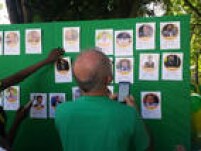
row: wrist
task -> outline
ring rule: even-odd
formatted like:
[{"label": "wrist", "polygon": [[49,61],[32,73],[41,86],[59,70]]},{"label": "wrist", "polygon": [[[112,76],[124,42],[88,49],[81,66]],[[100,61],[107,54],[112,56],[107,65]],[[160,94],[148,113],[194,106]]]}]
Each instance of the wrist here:
[{"label": "wrist", "polygon": [[44,65],[48,64],[52,62],[50,59],[47,58],[42,61],[42,65]]}]

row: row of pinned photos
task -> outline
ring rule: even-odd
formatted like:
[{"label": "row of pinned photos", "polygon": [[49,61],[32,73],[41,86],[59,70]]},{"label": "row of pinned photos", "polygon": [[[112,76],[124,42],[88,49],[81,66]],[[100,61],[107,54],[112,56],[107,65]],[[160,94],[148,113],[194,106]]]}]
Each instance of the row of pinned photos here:
[{"label": "row of pinned photos", "polygon": [[[69,57],[65,57],[60,60],[58,60],[55,64],[55,83],[68,83],[72,82],[72,71],[71,58]],[[116,76],[116,83],[118,83],[120,81],[127,81],[129,79],[130,82],[133,83],[133,58],[116,58],[117,65],[116,66],[117,73]],[[113,60],[111,57],[111,62],[113,62]],[[112,68],[113,70],[113,67]]]},{"label": "row of pinned photos", "polygon": [[[174,22],[161,22],[160,25],[160,50],[180,49],[180,24],[179,20]],[[136,26],[136,50],[154,50],[156,47],[156,23],[152,22],[148,23],[137,23]],[[133,30],[117,30],[119,31],[115,31],[115,56],[132,56],[133,54]],[[107,55],[113,55],[113,29],[99,29],[101,30],[96,30],[95,35],[95,45],[103,52]]]},{"label": "row of pinned photos", "polygon": [[[162,80],[168,80],[179,81],[183,80],[183,53],[178,52],[178,53],[171,52],[169,53],[163,53],[162,58]],[[159,71],[160,59],[160,55],[155,53],[142,53],[140,54],[139,67],[139,80],[151,81],[155,81],[159,80]],[[126,58],[116,58],[115,61],[115,83],[119,83],[121,81],[127,81],[131,83],[135,83],[132,81],[134,81],[133,77],[134,77],[133,71],[134,65],[134,58],[128,58],[124,57]]]},{"label": "row of pinned photos", "polygon": [[[55,110],[58,105],[66,101],[66,98],[65,93],[49,93],[49,101],[47,101],[47,93],[31,93],[30,95],[30,99],[32,102],[32,104],[30,112],[30,117],[36,119],[46,119],[49,114],[50,119],[55,117]],[[161,117],[161,93],[159,92],[141,92],[141,113],[143,118],[152,119],[160,119]],[[2,105],[5,110],[16,110],[19,108],[20,104],[20,90],[19,86],[12,86],[7,89],[3,91],[5,92],[0,93],[0,105],[1,107]],[[76,87],[72,87],[72,100],[74,101],[82,95],[81,91],[79,87],[75,86]],[[114,88],[112,85],[108,86],[108,93],[112,93],[114,92]],[[48,115],[47,109],[48,103],[49,105],[49,113]]]},{"label": "row of pinned photos", "polygon": [[[183,53],[179,52],[167,52],[162,54],[162,80],[170,80],[179,81],[183,80]],[[160,55],[156,53],[142,53],[140,54],[139,67],[139,80],[155,81],[159,80]],[[115,59],[115,83],[119,83],[121,81],[127,81],[131,83],[134,83],[134,73],[133,75],[134,69],[134,58],[130,57],[118,57],[116,58]],[[68,83],[72,82],[72,71],[71,58],[69,57],[65,57],[55,63],[55,83]],[[113,58],[110,58],[112,65],[113,67]]]},{"label": "row of pinned photos", "polygon": [[[161,107],[161,92],[159,91],[142,91],[141,94],[141,112],[142,118],[147,119],[160,119],[162,118]],[[81,96],[81,91],[79,87],[74,87],[72,88],[73,92],[73,100],[75,100]],[[114,88],[111,84],[109,87],[108,85],[108,93],[113,94],[114,92]]]},{"label": "row of pinned photos", "polygon": [[[20,31],[0,31],[0,55],[20,55],[20,35]],[[26,29],[25,32],[26,33],[25,38],[25,53],[28,54],[41,54],[42,49],[41,38],[41,29],[37,28],[38,29]]]},{"label": "row of pinned photos", "polygon": [[[179,81],[183,80],[183,53],[179,52],[178,53],[172,52],[168,53],[163,53],[162,56],[162,80],[168,80]],[[139,80],[145,80],[149,81],[153,80],[159,80],[159,69],[160,55],[155,53],[141,53],[140,55]]]},{"label": "row of pinned photos", "polygon": [[65,93],[49,93],[49,101],[48,101],[46,93],[31,93],[30,96],[31,102],[32,100],[32,105],[30,111],[30,118],[37,119],[46,119],[48,116],[48,103],[49,105],[49,118],[54,118],[55,116],[55,110],[58,105],[65,102],[66,100]]},{"label": "row of pinned photos", "polygon": [[[21,38],[20,31],[15,30],[17,31],[0,31],[0,55],[4,54],[5,55],[20,55],[20,36]],[[41,54],[42,52],[42,38],[41,29],[39,28],[35,28],[31,29],[26,29],[25,32],[25,53],[28,54]],[[80,28],[78,27],[65,27],[67,28],[63,28],[63,47],[66,51],[67,52],[79,52],[80,50]]]},{"label": "row of pinned photos", "polygon": [[[160,22],[160,50],[176,49],[180,49],[180,24],[179,20],[174,22]],[[136,23],[136,49],[138,50],[155,49],[156,27],[156,23],[152,22],[148,23]],[[20,31],[0,31],[0,54],[9,55],[20,55]],[[121,55],[128,56],[133,55],[133,30],[120,30],[115,32],[115,55],[118,56],[123,56]],[[63,27],[63,47],[66,52],[80,52],[80,27]],[[26,29],[25,44],[26,54],[40,54],[42,50],[41,35],[41,28],[34,28],[32,29]],[[100,48],[106,55],[113,55],[113,29],[106,29],[102,30],[96,30],[95,36],[96,46]]]},{"label": "row of pinned photos", "polygon": [[[49,104],[49,116],[50,118],[54,118],[55,116],[55,109],[57,106],[57,105],[62,103],[66,101],[66,98],[65,93],[49,93],[49,103],[47,101],[47,93],[31,93],[30,95],[30,99],[32,103],[32,105],[30,111],[30,117],[33,118],[47,118],[47,105]],[[18,86],[11,86],[0,93],[0,106],[1,106],[7,111],[15,111],[19,109],[20,105],[20,87]],[[74,100],[81,96],[81,91],[79,87],[75,86],[76,87],[72,87],[72,100]],[[113,94],[113,87],[108,89],[112,90],[111,91]]]},{"label": "row of pinned photos", "polygon": [[[33,102],[32,105],[30,112],[30,117],[34,119],[46,119],[48,115],[47,107],[49,103],[49,116],[50,118],[54,118],[55,117],[55,113],[56,107],[60,104],[65,102],[66,100],[65,93],[49,93],[49,101],[47,101],[47,94],[45,93],[31,93],[30,96],[31,101]],[[82,94],[81,90],[78,86],[74,86],[73,88],[72,86],[72,100],[74,101],[80,97],[82,96]],[[109,91],[112,93],[113,93],[113,86],[108,86]]]}]

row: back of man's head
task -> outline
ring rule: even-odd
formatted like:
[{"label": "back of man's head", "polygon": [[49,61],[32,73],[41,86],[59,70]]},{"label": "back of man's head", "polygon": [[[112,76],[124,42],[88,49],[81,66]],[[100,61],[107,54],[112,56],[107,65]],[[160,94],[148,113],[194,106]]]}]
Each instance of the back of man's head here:
[{"label": "back of man's head", "polygon": [[109,58],[101,52],[96,50],[97,49],[91,49],[83,52],[79,55],[74,63],[73,70],[74,75],[77,82],[81,89],[85,92],[89,92],[101,90],[105,89],[109,82],[111,82],[112,77],[112,73],[111,64]]}]

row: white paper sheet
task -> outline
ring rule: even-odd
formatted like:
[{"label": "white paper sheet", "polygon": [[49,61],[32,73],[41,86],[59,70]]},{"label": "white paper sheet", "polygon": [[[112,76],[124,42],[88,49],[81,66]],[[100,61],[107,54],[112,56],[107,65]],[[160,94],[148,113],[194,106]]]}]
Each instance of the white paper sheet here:
[{"label": "white paper sheet", "polygon": [[132,56],[133,54],[133,30],[124,30],[120,31],[115,31],[115,56]]},{"label": "white paper sheet", "polygon": [[3,53],[3,31],[0,31],[0,55],[4,54]]},{"label": "white paper sheet", "polygon": [[179,80],[177,81],[183,80],[183,53],[163,53],[162,68],[162,79],[165,80],[171,80],[175,81]]},{"label": "white paper sheet", "polygon": [[29,54],[41,54],[41,47],[42,49],[41,40],[41,29],[37,28],[35,29],[27,29],[26,32],[26,41],[25,39],[26,53]]},{"label": "white paper sheet", "polygon": [[161,92],[141,92],[141,110],[142,118],[147,119],[160,119],[162,118],[161,109]]},{"label": "white paper sheet", "polygon": [[65,50],[65,52],[79,52],[80,50],[80,27],[67,27],[63,28],[63,47]]},{"label": "white paper sheet", "polygon": [[97,46],[100,50],[101,51],[107,55],[113,55],[113,29],[105,29],[103,30],[96,30],[95,40],[96,44],[96,48]]},{"label": "white paper sheet", "polygon": [[62,103],[65,102],[65,93],[50,93],[49,96],[49,116],[50,118],[54,118],[55,116],[55,111],[57,106]]},{"label": "white paper sheet", "polygon": [[31,93],[30,98],[33,102],[30,110],[30,116],[31,118],[42,119],[46,119],[47,117],[47,94],[45,93]]},{"label": "white paper sheet", "polygon": [[155,49],[155,23],[137,23],[136,26],[136,48],[137,50],[148,49]]},{"label": "white paper sheet", "polygon": [[74,101],[82,95],[81,93],[82,93],[80,88],[78,86],[74,86],[73,88],[72,86],[72,100]]},{"label": "white paper sheet", "polygon": [[134,61],[133,60],[135,59],[131,58],[116,58],[115,61],[115,83],[124,82],[124,81],[127,82],[133,83],[134,79],[133,81],[133,73],[134,63],[133,65]]},{"label": "white paper sheet", "polygon": [[4,55],[20,55],[20,32],[18,31],[5,31],[4,34]]},{"label": "white paper sheet", "polygon": [[10,87],[5,90],[4,91],[4,110],[18,110],[20,106],[20,87],[18,86],[12,86]]},{"label": "white paper sheet", "polygon": [[65,57],[67,58],[62,58],[62,60],[60,60],[55,63],[55,82],[58,83],[63,83],[72,82],[72,70],[71,61],[70,57]]},{"label": "white paper sheet", "polygon": [[142,80],[149,80],[147,81],[158,80],[159,78],[159,54],[154,54],[148,53],[150,54],[140,54],[140,60],[139,75],[139,79]]},{"label": "white paper sheet", "polygon": [[180,37],[180,22],[162,22],[164,23],[160,23],[160,47],[162,50],[173,49],[180,49],[180,42],[181,44]]}]

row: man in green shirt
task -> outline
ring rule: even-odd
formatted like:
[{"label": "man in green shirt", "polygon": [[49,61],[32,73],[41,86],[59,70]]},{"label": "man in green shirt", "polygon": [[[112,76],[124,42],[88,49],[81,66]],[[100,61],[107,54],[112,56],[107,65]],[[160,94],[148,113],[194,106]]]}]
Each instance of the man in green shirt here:
[{"label": "man in green shirt", "polygon": [[94,50],[90,50],[84,52],[80,54],[74,64],[73,69],[74,75],[79,86],[83,92],[83,96],[75,100],[75,102],[67,102],[60,105],[58,107],[56,110],[56,114],[55,123],[60,136],[60,138],[64,151],[144,151],[148,149],[149,145],[149,139],[145,129],[144,125],[137,112],[135,108],[117,102],[109,99],[107,91],[107,85],[111,82],[112,78],[112,73],[110,61],[104,54],[98,51]]}]

